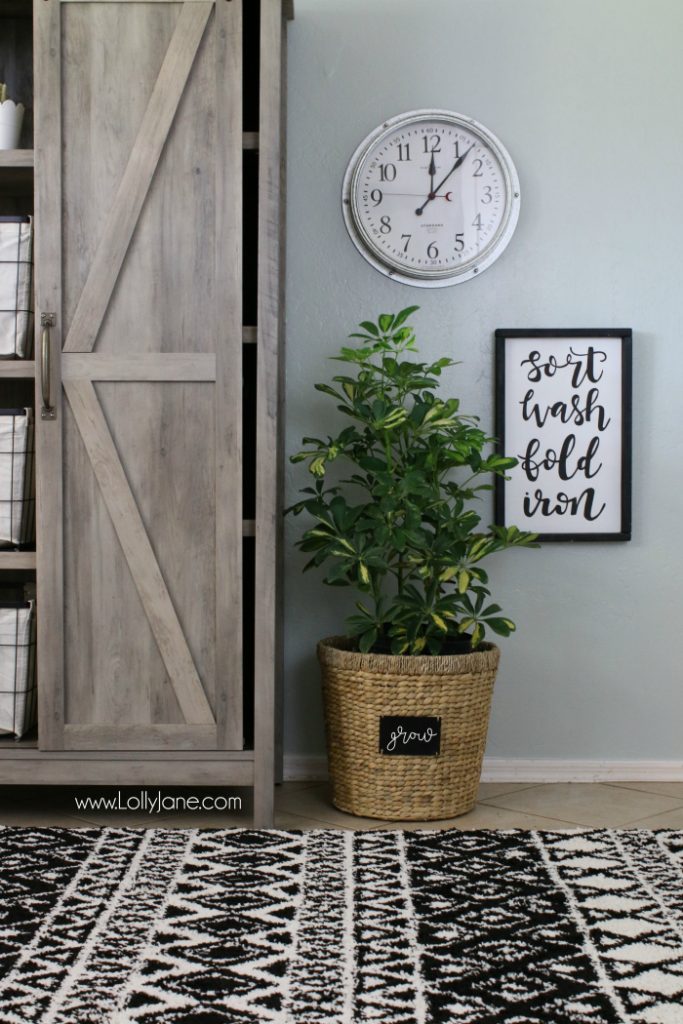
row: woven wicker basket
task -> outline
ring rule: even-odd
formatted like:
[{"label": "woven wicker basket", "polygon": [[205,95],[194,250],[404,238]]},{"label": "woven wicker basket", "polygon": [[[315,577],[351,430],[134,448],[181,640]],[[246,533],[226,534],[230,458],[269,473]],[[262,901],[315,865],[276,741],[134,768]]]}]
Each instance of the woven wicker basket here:
[{"label": "woven wicker basket", "polygon": [[[476,801],[489,719],[491,697],[501,651],[493,644],[484,644],[477,653],[449,656],[400,656],[354,653],[350,639],[331,636],[318,644],[318,657],[321,665],[330,775],[333,788],[333,803],[340,809],[358,816],[400,820],[433,820],[453,817],[471,810]],[[435,756],[390,756],[379,752],[380,716],[434,716],[441,719],[440,753]]]}]

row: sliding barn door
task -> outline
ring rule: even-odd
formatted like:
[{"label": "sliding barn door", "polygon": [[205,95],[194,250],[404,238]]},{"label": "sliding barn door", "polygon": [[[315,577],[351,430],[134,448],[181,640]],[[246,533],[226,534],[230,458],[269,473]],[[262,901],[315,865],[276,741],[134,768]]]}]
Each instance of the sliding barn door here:
[{"label": "sliding barn door", "polygon": [[242,748],[241,475],[241,0],[168,2],[159,0],[44,0],[36,6],[37,311],[43,318],[37,379],[39,476],[38,593],[40,636],[41,747],[74,750],[235,749]]}]

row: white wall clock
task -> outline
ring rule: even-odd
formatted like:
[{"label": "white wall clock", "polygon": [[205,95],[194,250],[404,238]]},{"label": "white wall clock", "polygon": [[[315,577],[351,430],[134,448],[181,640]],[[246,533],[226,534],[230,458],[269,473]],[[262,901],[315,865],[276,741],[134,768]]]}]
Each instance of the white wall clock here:
[{"label": "white wall clock", "polygon": [[474,119],[449,111],[424,109],[408,112],[386,121],[363,140],[351,158],[343,182],[342,206],[346,226],[357,249],[377,270],[402,283],[423,287],[442,287],[460,283],[480,274],[501,255],[511,238],[518,220],[520,205],[519,179],[510,155],[494,134]]}]

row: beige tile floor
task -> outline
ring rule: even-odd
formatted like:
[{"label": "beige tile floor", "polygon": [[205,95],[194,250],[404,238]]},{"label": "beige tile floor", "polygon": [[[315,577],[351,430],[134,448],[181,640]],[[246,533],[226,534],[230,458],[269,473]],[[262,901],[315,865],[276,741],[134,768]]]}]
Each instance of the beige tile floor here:
[{"label": "beige tile floor", "polygon": [[[455,819],[427,822],[393,822],[353,817],[337,810],[331,803],[328,784],[319,782],[290,782],[276,788],[276,827],[287,829],[331,828],[354,829],[388,828],[531,829],[570,829],[581,827],[683,828],[683,783],[620,783],[568,784],[493,783],[481,785],[478,803],[473,811]],[[95,812],[76,809],[75,798],[89,794],[85,789],[74,790],[64,787],[0,787],[0,825],[85,827],[92,825],[146,826],[172,828],[249,826],[251,822],[251,796],[249,790],[231,790],[228,795],[240,795],[243,804],[241,812],[170,812],[154,815],[138,812]],[[163,790],[170,794],[184,794],[184,790]],[[212,796],[222,791],[205,791]],[[104,795],[105,791],[97,790],[94,795]]]}]

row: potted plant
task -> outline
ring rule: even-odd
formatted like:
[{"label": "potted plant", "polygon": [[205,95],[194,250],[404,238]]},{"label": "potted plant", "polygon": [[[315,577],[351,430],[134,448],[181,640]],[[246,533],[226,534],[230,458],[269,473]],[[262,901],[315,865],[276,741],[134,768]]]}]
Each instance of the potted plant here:
[{"label": "potted plant", "polygon": [[22,103],[17,103],[8,97],[6,83],[0,83],[0,149],[16,149],[19,145],[24,113],[24,107]]},{"label": "potted plant", "polygon": [[[499,648],[484,639],[488,631],[507,637],[515,625],[490,598],[484,560],[509,547],[532,545],[536,536],[512,527],[491,526],[484,531],[473,502],[491,488],[490,475],[504,475],[517,461],[489,450],[493,440],[479,427],[477,417],[462,413],[458,399],[438,397],[439,376],[455,362],[447,357],[427,364],[408,358],[417,350],[410,318],[417,306],[361,324],[353,347],[343,347],[336,358],[345,371],[315,388],[332,398],[348,423],[336,436],[303,438],[304,449],[290,458],[292,462],[306,462],[313,480],[288,512],[308,514],[314,521],[297,543],[311,557],[304,569],[325,566],[324,583],[360,591],[355,613],[346,621],[346,636],[325,639],[317,646],[322,673],[330,771],[335,806],[355,814],[386,819],[436,819],[466,813],[476,802]],[[329,468],[345,470],[329,482]]]}]

